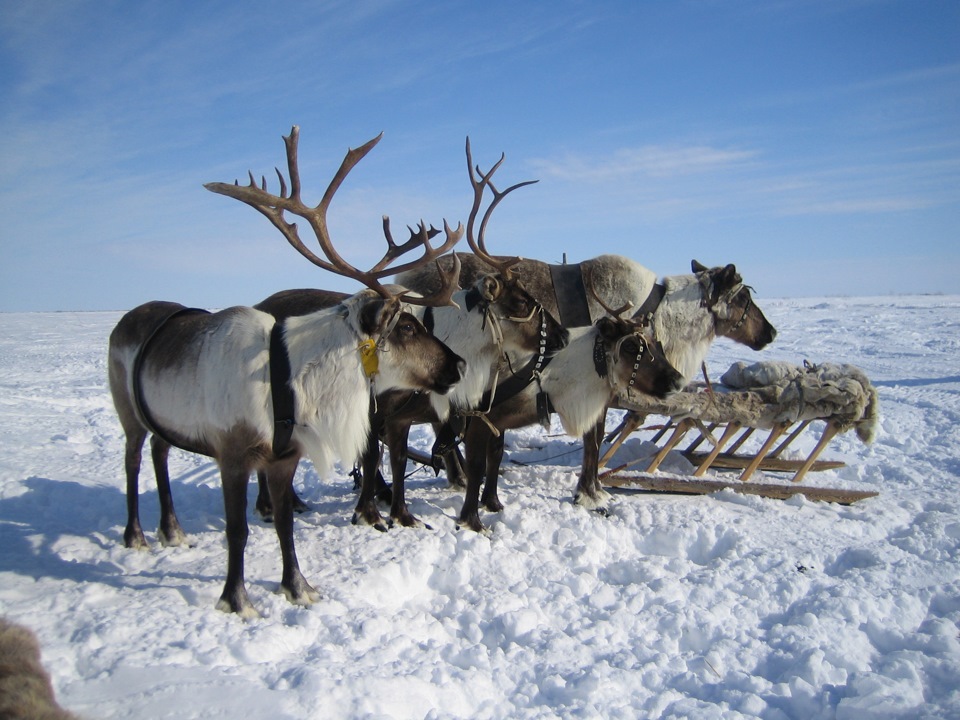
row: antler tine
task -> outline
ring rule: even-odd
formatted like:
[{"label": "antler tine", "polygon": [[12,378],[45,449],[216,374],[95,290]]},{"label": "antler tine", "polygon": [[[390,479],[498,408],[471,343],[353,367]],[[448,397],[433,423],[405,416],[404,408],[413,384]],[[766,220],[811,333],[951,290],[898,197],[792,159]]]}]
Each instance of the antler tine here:
[{"label": "antler tine", "polygon": [[591,282],[589,285],[589,289],[592,296],[611,317],[620,320],[629,320],[621,316],[632,307],[631,303],[626,303],[620,308],[615,310],[611,308],[600,298]]},{"label": "antler tine", "polygon": [[[421,221],[421,231],[418,233],[411,230],[411,238],[402,245],[389,249],[382,260],[368,272],[377,279],[391,275],[398,274],[420,266],[430,261],[438,258],[454,247],[464,235],[464,229],[462,223],[458,223],[456,230],[451,229],[445,219],[444,226],[445,240],[441,245],[435,248],[429,242],[438,232],[431,226],[429,231]],[[389,262],[412,249],[421,245],[425,250],[418,259],[397,265],[388,267]],[[385,218],[385,228],[389,227],[389,219]]]},{"label": "antler tine", "polygon": [[[486,227],[494,210],[504,197],[518,188],[539,182],[535,180],[518,183],[500,193],[492,183],[492,177],[505,160],[505,153],[485,174],[478,165],[474,167],[469,137],[466,138],[466,155],[469,179],[474,190],[474,198],[467,224],[467,239],[472,251],[488,264],[506,277],[510,276],[512,266],[520,262],[520,258],[516,257],[503,261],[496,261],[486,249],[485,240]],[[486,187],[490,188],[495,198],[485,212],[480,224],[479,235],[475,237],[474,230],[476,219],[481,207],[483,195]]]},{"label": "antler tine", "polygon": [[425,306],[436,306],[448,305],[459,307],[452,299],[453,294],[461,288],[458,283],[461,266],[460,257],[453,253],[453,261],[450,268],[445,272],[440,262],[436,261],[437,270],[441,280],[441,287],[436,293],[426,297],[415,297],[403,292],[400,297],[402,301],[411,304]]},{"label": "antler tine", "polygon": [[[357,280],[386,298],[393,297],[378,281],[384,276],[405,271],[431,261],[451,248],[462,237],[462,230],[458,233],[449,232],[445,243],[439,248],[431,247],[429,241],[437,232],[433,227],[418,234],[411,231],[411,239],[398,247],[393,241],[385,220],[385,233],[388,243],[388,249],[382,260],[370,270],[362,271],[345,261],[336,250],[331,240],[327,224],[327,211],[335,194],[350,172],[382,138],[382,133],[358,148],[348,150],[340,166],[317,206],[308,208],[301,200],[301,185],[298,164],[299,127],[294,125],[289,136],[284,136],[290,188],[288,196],[286,182],[280,170],[276,169],[280,184],[280,196],[267,193],[265,177],[258,188],[251,172],[249,185],[218,183],[207,183],[204,187],[213,192],[231,197],[251,206],[270,220],[297,251],[315,265],[336,274]],[[300,237],[296,223],[288,223],[284,217],[284,211],[307,220],[317,239],[323,258],[307,248]],[[387,268],[390,263],[418,246],[423,246],[425,250],[420,258],[397,267]]]}]

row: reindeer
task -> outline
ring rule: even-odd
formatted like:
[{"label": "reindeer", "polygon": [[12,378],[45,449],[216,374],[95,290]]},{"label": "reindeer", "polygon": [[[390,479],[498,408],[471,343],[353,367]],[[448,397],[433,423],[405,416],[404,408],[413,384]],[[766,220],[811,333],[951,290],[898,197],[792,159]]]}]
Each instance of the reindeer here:
[{"label": "reindeer", "polygon": [[[389,495],[391,505],[390,520],[406,527],[423,525],[408,511],[404,495],[404,476],[407,459],[407,441],[412,424],[444,421],[452,407],[459,416],[476,413],[478,404],[491,383],[495,386],[500,366],[516,364],[510,357],[549,357],[567,344],[568,334],[551,315],[543,310],[512,273],[511,268],[520,258],[495,259],[484,251],[486,228],[493,211],[506,195],[530,182],[518,183],[501,192],[492,187],[495,197],[480,221],[479,240],[475,235],[476,222],[490,178],[504,160],[503,156],[484,178],[474,176],[470,142],[466,140],[467,167],[474,197],[466,232],[467,241],[482,265],[484,272],[478,275],[471,287],[453,295],[454,305],[422,308],[420,318],[431,328],[434,335],[467,360],[465,375],[449,394],[439,397],[416,392],[394,390],[379,395],[371,412],[371,432],[362,459],[362,486],[352,522],[371,525],[380,530],[387,530],[376,504],[376,495]],[[279,318],[311,311],[339,301],[337,294],[311,290],[288,290],[273,295],[255,306]],[[393,487],[387,490],[378,469],[381,454],[379,445],[381,434],[389,450]],[[263,517],[269,517],[270,507],[265,478],[260,472],[256,507]],[[456,461],[455,452],[444,455],[450,468]],[[294,495],[294,505],[306,506]]]},{"label": "reindeer", "polygon": [[[291,493],[293,475],[300,457],[307,454],[322,473],[337,457],[353,459],[364,445],[369,427],[368,406],[370,393],[398,388],[447,393],[462,376],[465,362],[428,332],[408,310],[408,304],[446,304],[457,285],[453,268],[444,274],[441,291],[427,298],[414,298],[380,283],[386,275],[433,261],[462,237],[462,225],[453,232],[445,222],[446,241],[435,248],[424,231],[399,246],[390,240],[382,260],[365,272],[347,263],[334,249],[325,218],[333,196],[353,167],[379,142],[381,135],[347,154],[318,205],[310,208],[301,201],[297,151],[299,129],[295,126],[285,140],[290,191],[279,168],[280,196],[267,193],[265,178],[258,188],[251,173],[249,185],[210,183],[205,188],[249,204],[267,217],[303,256],[323,269],[358,280],[368,288],[332,307],[277,323],[271,315],[252,308],[236,307],[213,313],[192,310],[176,303],[150,302],[127,313],[112,332],[109,345],[109,384],[125,435],[128,519],[123,539],[127,547],[147,547],[138,517],[138,476],[143,442],[149,432],[161,503],[161,541],[177,545],[184,537],[173,508],[166,461],[171,445],[212,457],[220,468],[225,507],[228,554],[226,583],[216,608],[248,618],[258,615],[246,592],[243,564],[247,537],[246,488],[251,471],[265,470],[282,557],[281,589],[292,604],[309,605],[320,597],[300,572],[294,545]],[[316,255],[301,242],[296,225],[285,220],[286,211],[309,222],[326,260]],[[419,247],[424,251],[419,259],[396,266],[397,259]]]},{"label": "reindeer", "polygon": [[[533,295],[567,327],[583,326],[603,315],[608,307],[626,306],[637,316],[650,318],[654,336],[670,362],[688,382],[696,375],[714,339],[721,335],[758,351],[774,340],[776,331],[753,300],[750,287],[744,284],[734,265],[708,268],[695,260],[691,262],[692,275],[666,276],[660,284],[654,272],[623,256],[602,255],[575,265],[551,265],[537,260],[523,260],[514,268]],[[585,457],[575,493],[575,502],[586,507],[605,513],[609,498],[598,478],[599,448],[604,429],[604,412],[596,426],[583,434]],[[425,293],[437,285],[435,280],[422,272],[415,270],[397,275],[396,281]],[[457,253],[462,262],[461,282],[468,282],[477,272],[478,263],[470,255]],[[496,497],[487,496],[484,504],[494,511],[500,504]],[[592,295],[584,290],[588,287],[594,289]]]}]

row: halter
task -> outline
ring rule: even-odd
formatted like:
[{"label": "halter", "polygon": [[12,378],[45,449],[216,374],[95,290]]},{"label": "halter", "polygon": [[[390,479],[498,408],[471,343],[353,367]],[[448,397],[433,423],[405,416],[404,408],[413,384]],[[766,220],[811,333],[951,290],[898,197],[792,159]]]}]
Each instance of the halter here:
[{"label": "halter", "polygon": [[607,353],[604,347],[602,336],[598,334],[595,340],[593,357],[596,371],[599,377],[608,379],[609,386],[615,390],[619,389],[615,374],[613,370],[620,358],[620,353],[623,343],[631,339],[637,342],[639,350],[633,361],[633,367],[626,391],[628,396],[634,388],[643,356],[647,353],[647,341],[637,332],[621,337],[614,346],[611,352]]},{"label": "halter", "polygon": [[[467,295],[465,304],[468,312],[478,307],[483,315],[483,327],[489,321],[501,358],[507,366],[512,368],[509,358],[503,350],[502,343],[503,336],[500,321],[504,319],[519,323],[529,322],[537,313],[541,314],[539,351],[526,365],[501,384],[499,380],[500,368],[499,362],[487,388],[482,395],[478,409],[457,409],[456,414],[461,419],[477,417],[486,423],[496,438],[501,434],[486,416],[494,407],[515,396],[536,379],[538,386],[538,409],[546,396],[540,385],[541,372],[553,357],[547,353],[547,315],[541,304],[536,303],[528,316],[498,316],[492,312],[491,302],[485,299],[475,289]],[[434,459],[455,445],[462,439],[465,423],[455,423],[451,421],[445,424],[438,435],[432,449]],[[541,423],[545,414],[549,420],[549,413],[541,412]]]},{"label": "halter", "polygon": [[402,305],[398,305],[392,317],[375,341],[372,337],[362,338],[357,347],[363,372],[369,383],[370,399],[372,409],[375,413],[377,409],[375,383],[376,377],[379,371],[379,354],[383,349],[387,338],[394,330],[399,322],[400,316],[403,311]]},{"label": "halter", "polygon": [[[738,283],[724,293],[713,302],[709,302],[709,288],[704,278],[700,278],[699,283],[703,292],[702,306],[706,307],[714,318],[715,324],[724,321],[729,321],[729,318],[721,317],[717,314],[716,306],[721,303],[728,303],[740,293],[744,288],[751,292],[753,288],[742,283]],[[750,310],[753,305],[752,295],[748,294],[747,301],[740,317],[725,333],[729,333],[738,330],[742,327],[746,320]]]}]

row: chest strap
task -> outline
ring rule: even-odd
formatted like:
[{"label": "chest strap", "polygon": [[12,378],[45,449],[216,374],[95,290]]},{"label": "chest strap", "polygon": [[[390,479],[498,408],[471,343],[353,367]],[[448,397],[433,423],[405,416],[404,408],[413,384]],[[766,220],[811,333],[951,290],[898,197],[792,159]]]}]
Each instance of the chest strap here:
[{"label": "chest strap", "polygon": [[274,419],[274,430],[272,447],[273,455],[279,459],[289,452],[295,421],[294,393],[290,385],[291,369],[287,346],[283,336],[284,323],[280,321],[273,326],[270,337],[269,356],[271,395]]}]

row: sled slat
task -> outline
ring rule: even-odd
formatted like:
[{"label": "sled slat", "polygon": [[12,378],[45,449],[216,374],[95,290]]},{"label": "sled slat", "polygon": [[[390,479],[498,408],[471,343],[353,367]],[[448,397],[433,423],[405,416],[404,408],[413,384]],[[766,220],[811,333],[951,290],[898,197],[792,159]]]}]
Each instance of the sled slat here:
[{"label": "sled slat", "polygon": [[744,483],[740,481],[698,480],[688,480],[641,473],[628,475],[611,475],[604,478],[603,483],[605,487],[674,494],[709,494],[728,489],[741,494],[755,495],[775,499],[786,499],[802,493],[808,500],[830,502],[846,505],[865,499],[877,496],[878,492],[792,485],[788,486],[764,483]]},{"label": "sled slat", "polygon": [[[762,460],[759,470],[775,472],[787,472],[796,473],[808,460],[789,460],[768,456]],[[716,469],[744,469],[753,459],[753,455],[732,455],[728,453],[719,453],[710,466]],[[823,460],[815,460],[807,470],[815,472],[837,469],[847,466],[843,461]],[[693,465],[700,465],[707,456],[707,453],[696,453],[684,454]]]}]

